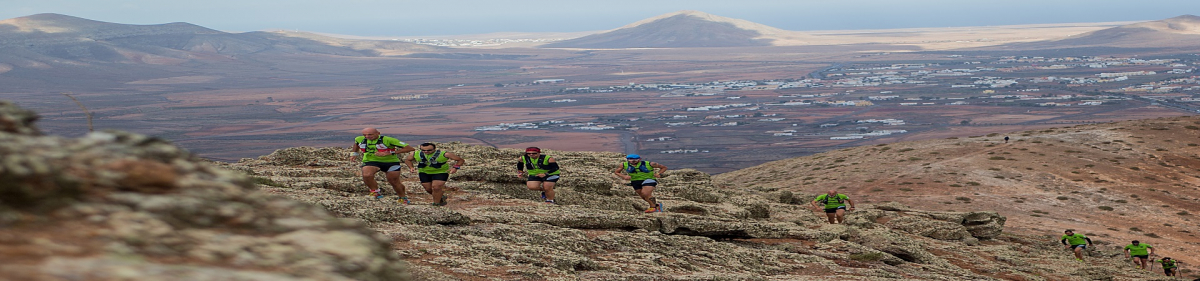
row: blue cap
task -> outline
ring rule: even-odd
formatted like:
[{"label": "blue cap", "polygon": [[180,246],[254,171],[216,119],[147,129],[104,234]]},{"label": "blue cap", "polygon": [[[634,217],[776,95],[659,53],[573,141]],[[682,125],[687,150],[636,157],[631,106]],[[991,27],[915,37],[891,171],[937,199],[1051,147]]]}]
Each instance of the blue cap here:
[{"label": "blue cap", "polygon": [[630,154],[626,156],[626,159],[640,159],[641,157],[637,154]]}]

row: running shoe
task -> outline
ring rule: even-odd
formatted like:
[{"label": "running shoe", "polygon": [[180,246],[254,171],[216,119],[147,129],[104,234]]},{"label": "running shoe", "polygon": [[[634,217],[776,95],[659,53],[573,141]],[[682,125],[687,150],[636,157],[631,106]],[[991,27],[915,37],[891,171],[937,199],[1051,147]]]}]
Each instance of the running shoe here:
[{"label": "running shoe", "polygon": [[549,205],[556,205],[558,204],[554,201],[556,200],[545,200],[545,203]]},{"label": "running shoe", "polygon": [[659,210],[655,207],[652,207],[647,209],[643,212],[648,213],[653,213],[658,211]]},{"label": "running shoe", "polygon": [[658,203],[656,208],[656,212],[663,212],[663,207],[662,203]]},{"label": "running shoe", "polygon": [[411,205],[411,203],[408,197],[399,197],[397,200],[398,203],[401,203],[407,205]]},{"label": "running shoe", "polygon": [[379,191],[381,190],[374,190],[370,192],[370,195],[376,199],[380,199],[384,198],[384,195]]}]

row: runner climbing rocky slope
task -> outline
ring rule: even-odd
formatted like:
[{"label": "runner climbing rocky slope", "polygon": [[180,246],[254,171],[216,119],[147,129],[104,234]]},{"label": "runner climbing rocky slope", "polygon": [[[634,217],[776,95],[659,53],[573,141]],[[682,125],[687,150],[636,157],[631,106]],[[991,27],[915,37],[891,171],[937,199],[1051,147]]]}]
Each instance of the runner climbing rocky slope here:
[{"label": "runner climbing rocky slope", "polygon": [[[762,166],[715,178],[690,169],[667,171],[656,193],[668,212],[648,214],[632,191],[608,173],[622,158],[614,153],[546,151],[563,165],[564,179],[559,182],[558,205],[546,205],[514,175],[512,162],[521,151],[450,143],[440,146],[468,159],[470,164],[452,178],[449,206],[428,206],[429,200],[410,174],[405,183],[416,206],[368,197],[344,148],[285,148],[270,155],[215,167],[158,140],[126,133],[94,133],[77,140],[37,135],[31,113],[0,104],[0,150],[5,160],[0,173],[3,208],[0,212],[0,276],[25,280],[149,280],[181,275],[183,280],[404,280],[718,280],[900,279],[921,280],[1070,280],[1154,278],[1155,274],[1133,270],[1113,248],[1090,252],[1087,263],[1076,262],[1051,238],[1011,229],[1014,220],[985,208],[962,204],[956,213],[910,197],[884,201],[883,192],[847,184],[844,191],[860,201],[845,225],[828,225],[804,204],[817,194],[840,185],[805,178],[816,173],[825,178],[838,177],[837,169],[892,169],[915,163],[909,172],[924,171],[924,162],[903,158],[906,162],[871,163],[881,152],[838,161],[830,155],[884,148],[866,147],[789,160],[798,163],[829,163],[819,170]],[[961,165],[958,174],[919,176],[949,185],[971,169]],[[878,179],[871,182],[906,182],[917,176],[903,174],[906,180]],[[947,161],[972,157],[965,154],[938,156]],[[921,142],[889,145],[927,149]],[[1026,137],[1052,134],[1037,132]]]},{"label": "runner climbing rocky slope", "polygon": [[[1047,225],[1020,225],[1014,233],[1006,217],[990,210],[1013,211],[1011,206],[980,204],[994,198],[1023,198],[1028,201],[1058,203],[1084,200],[1083,194],[1063,190],[1068,199],[1044,198],[1016,192],[1006,195],[1000,186],[992,194],[981,191],[1000,178],[977,179],[968,175],[994,171],[990,165],[978,169],[956,162],[986,154],[986,159],[1006,155],[1005,160],[980,160],[984,163],[1020,163],[992,137],[910,143],[851,149],[768,164],[716,177],[690,169],[668,170],[654,194],[665,204],[666,213],[643,214],[644,205],[624,183],[608,174],[623,158],[616,153],[548,151],[564,168],[557,194],[559,205],[542,204],[537,192],[526,189],[511,167],[522,151],[449,143],[438,146],[470,160],[470,164],[452,178],[450,205],[443,207],[428,206],[430,200],[411,174],[405,182],[414,206],[367,197],[345,148],[286,148],[256,159],[245,159],[229,167],[256,176],[264,191],[318,204],[340,216],[359,219],[395,240],[394,248],[421,280],[572,280],[788,280],[821,278],[833,275],[853,279],[903,278],[925,280],[1003,279],[1012,280],[1045,280],[1151,278],[1157,275],[1131,269],[1114,246],[1122,242],[1102,232],[1082,231],[1109,247],[1090,252],[1087,263],[1079,263],[1057,244],[1057,234],[1066,226],[1090,230],[1094,227],[1071,223],[1082,218],[1046,215]],[[825,225],[823,215],[807,209],[806,203],[817,194],[846,185],[841,190],[860,200],[859,211],[850,213],[846,225]],[[1071,136],[1086,135],[1083,127],[1020,135],[1015,144],[1046,144],[1052,138],[1067,138],[1052,145],[1063,148]],[[839,184],[837,176],[865,174],[876,169],[895,172],[858,178],[859,182],[895,183],[896,188]],[[935,169],[909,155],[880,157],[892,153],[924,153],[945,164],[941,174],[918,176],[910,174]],[[1108,178],[1129,178],[1128,170],[1114,168],[1096,171]],[[1115,221],[1123,216],[1098,210],[1079,213]],[[1004,178],[1048,177],[1022,168]],[[1111,129],[1136,123],[1097,126],[1091,131],[1118,134]],[[1138,121],[1147,124],[1181,124],[1192,119]],[[945,184],[941,193],[931,187],[934,180]],[[975,191],[942,200],[957,190]],[[1126,165],[1134,154],[1122,149]],[[930,181],[923,184],[911,183],[915,177]],[[1136,215],[1130,211],[1119,211],[1127,218]],[[913,196],[921,185],[924,196]],[[1036,217],[1015,213],[1027,221]],[[849,158],[857,150],[859,158]]]}]

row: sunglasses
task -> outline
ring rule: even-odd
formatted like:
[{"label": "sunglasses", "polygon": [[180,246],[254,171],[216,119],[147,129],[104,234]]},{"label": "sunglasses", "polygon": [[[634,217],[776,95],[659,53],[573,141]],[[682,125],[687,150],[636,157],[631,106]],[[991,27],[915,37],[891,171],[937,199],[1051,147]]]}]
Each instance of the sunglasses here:
[{"label": "sunglasses", "polygon": [[427,152],[432,152],[436,150],[427,150],[423,149],[420,151]]},{"label": "sunglasses", "polygon": [[536,155],[540,153],[538,153],[524,153],[527,155]]}]

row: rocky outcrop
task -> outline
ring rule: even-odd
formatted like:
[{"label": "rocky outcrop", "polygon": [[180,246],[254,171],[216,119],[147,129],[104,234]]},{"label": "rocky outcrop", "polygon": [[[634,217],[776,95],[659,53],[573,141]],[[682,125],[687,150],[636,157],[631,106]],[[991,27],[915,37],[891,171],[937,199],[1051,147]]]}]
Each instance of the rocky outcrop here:
[{"label": "rocky outcrop", "polygon": [[258,192],[247,175],[216,167],[161,139],[121,132],[92,133],[77,139],[37,135],[33,115],[8,103],[0,103],[0,154],[4,160],[0,165],[0,268],[0,275],[20,280],[404,280],[410,278],[404,264],[391,249],[391,240],[363,227],[359,221],[336,217],[320,207]]},{"label": "rocky outcrop", "polygon": [[33,124],[38,118],[34,112],[20,108],[8,101],[0,101],[0,132],[31,136],[40,135],[39,131]]},{"label": "rocky outcrop", "polygon": [[995,212],[933,212],[914,210],[895,203],[879,206],[880,209],[892,211],[902,211],[906,213],[941,221],[947,223],[926,224],[914,223],[910,220],[891,222],[894,227],[928,233],[931,237],[944,240],[959,240],[966,237],[960,232],[964,231],[971,237],[982,239],[993,239],[1002,234],[1006,218]]}]

